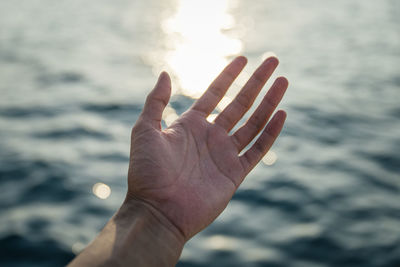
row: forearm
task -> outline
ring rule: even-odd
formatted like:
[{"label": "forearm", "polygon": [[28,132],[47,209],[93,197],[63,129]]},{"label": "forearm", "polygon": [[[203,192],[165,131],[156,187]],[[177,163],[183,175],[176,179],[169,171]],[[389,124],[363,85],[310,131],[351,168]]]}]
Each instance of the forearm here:
[{"label": "forearm", "polygon": [[124,203],[116,214],[110,220],[99,235],[70,265],[71,267],[78,266],[174,266],[178,260],[184,245],[184,239],[169,221],[150,206],[142,202],[134,200],[131,200]]}]

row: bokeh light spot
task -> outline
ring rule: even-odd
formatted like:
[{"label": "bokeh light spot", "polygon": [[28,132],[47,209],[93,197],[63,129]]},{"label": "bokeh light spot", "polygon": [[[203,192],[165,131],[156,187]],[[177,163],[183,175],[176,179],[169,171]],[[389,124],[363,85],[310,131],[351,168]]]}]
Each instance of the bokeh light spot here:
[{"label": "bokeh light spot", "polygon": [[270,166],[271,165],[275,164],[276,161],[278,157],[276,153],[273,151],[271,150],[267,152],[267,154],[263,157],[262,162],[265,164]]},{"label": "bokeh light spot", "polygon": [[111,192],[111,188],[107,185],[103,183],[97,183],[93,185],[92,190],[94,195],[101,199],[106,199],[110,196]]},{"label": "bokeh light spot", "polygon": [[86,245],[80,242],[77,242],[73,244],[71,250],[72,248],[72,252],[76,255],[80,253],[86,246]]}]

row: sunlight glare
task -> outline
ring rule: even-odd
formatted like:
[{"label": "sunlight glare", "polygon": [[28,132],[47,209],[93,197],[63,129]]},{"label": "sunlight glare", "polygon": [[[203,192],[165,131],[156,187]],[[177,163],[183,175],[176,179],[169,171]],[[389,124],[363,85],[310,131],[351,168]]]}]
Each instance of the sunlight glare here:
[{"label": "sunlight glare", "polygon": [[215,1],[211,0],[196,1],[190,0],[179,0],[178,5],[177,12],[171,17],[162,22],[162,27],[167,37],[167,43],[170,46],[165,55],[165,59],[174,76],[179,78],[178,82],[184,95],[197,98],[202,94],[209,84],[219,73],[228,62],[227,58],[237,55],[242,49],[242,44],[240,40],[227,35],[226,32],[232,29],[235,24],[235,20],[228,12],[228,0]]},{"label": "sunlight glare", "polygon": [[207,118],[207,121],[211,123],[213,123],[216,118],[218,115],[219,114],[212,113],[214,114],[210,114]]}]

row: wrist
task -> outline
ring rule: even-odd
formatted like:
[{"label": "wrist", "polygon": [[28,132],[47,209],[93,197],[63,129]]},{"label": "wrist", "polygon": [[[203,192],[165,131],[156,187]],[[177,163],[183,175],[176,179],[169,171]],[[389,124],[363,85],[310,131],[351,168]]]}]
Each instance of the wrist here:
[{"label": "wrist", "polygon": [[185,243],[185,239],[181,233],[162,213],[146,202],[135,198],[131,198],[125,200],[121,207],[112,219],[115,224],[116,230],[116,240],[118,243],[115,247],[115,255],[119,262],[124,259],[133,263],[132,257],[140,258],[144,265],[149,266],[160,266],[174,266],[179,259],[182,250]]},{"label": "wrist", "polygon": [[165,217],[150,205],[142,201],[134,199],[130,199],[125,201],[119,210],[110,220],[95,240],[77,257],[68,265],[72,267],[79,266],[133,266],[171,266],[175,266],[179,258],[185,242],[183,237]]}]

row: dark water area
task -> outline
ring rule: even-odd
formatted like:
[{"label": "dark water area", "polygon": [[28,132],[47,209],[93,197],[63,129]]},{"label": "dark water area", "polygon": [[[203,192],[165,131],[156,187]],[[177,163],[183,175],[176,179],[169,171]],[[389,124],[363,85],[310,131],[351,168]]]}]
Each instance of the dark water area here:
[{"label": "dark water area", "polygon": [[[291,85],[281,106],[288,112],[288,120],[270,158],[259,164],[246,179],[223,214],[209,227],[187,243],[177,267],[204,266],[337,266],[400,267],[400,2],[391,0],[371,1],[254,1],[195,1],[84,1],[19,0],[0,3],[0,266],[64,266],[92,240],[120,205],[125,195],[129,151],[130,131],[159,72],[165,68],[171,73],[175,90],[163,126],[190,106],[196,93],[195,86],[199,82],[209,83],[222,64],[237,54],[244,54],[250,60],[246,71],[233,87],[231,98],[251,71],[260,63],[265,52],[274,51],[281,60],[275,76],[286,75]],[[106,192],[94,189],[100,182]],[[220,26],[218,18],[228,18]],[[187,24],[194,30],[187,31]]]}]

